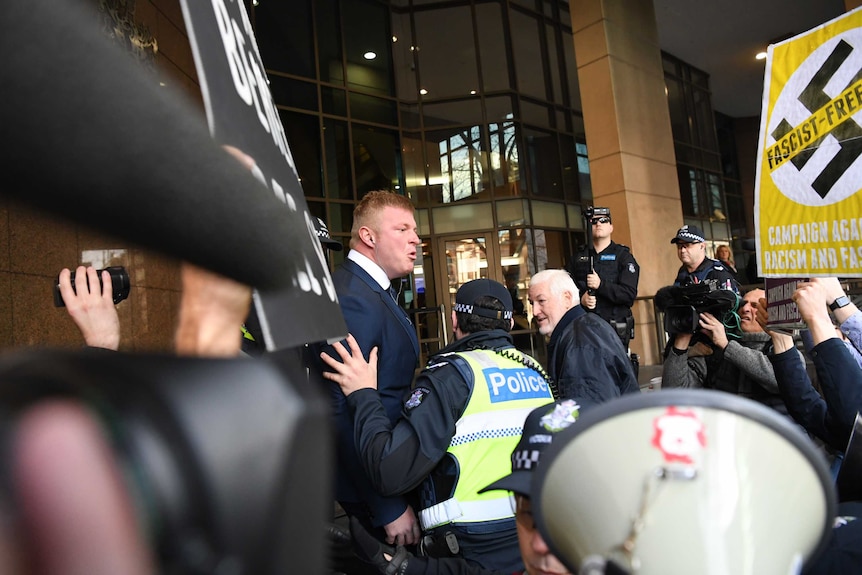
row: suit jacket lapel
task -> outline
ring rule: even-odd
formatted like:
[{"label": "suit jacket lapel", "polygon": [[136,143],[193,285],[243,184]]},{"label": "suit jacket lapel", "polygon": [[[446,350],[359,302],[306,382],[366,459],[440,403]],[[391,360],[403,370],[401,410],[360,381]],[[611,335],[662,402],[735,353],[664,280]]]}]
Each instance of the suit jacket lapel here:
[{"label": "suit jacket lapel", "polygon": [[418,340],[415,332],[415,328],[406,313],[390,295],[388,291],[380,286],[363,268],[350,259],[345,259],[342,265],[346,270],[351,272],[368,285],[380,298],[394,316],[405,331],[411,342],[418,358],[419,350]]}]

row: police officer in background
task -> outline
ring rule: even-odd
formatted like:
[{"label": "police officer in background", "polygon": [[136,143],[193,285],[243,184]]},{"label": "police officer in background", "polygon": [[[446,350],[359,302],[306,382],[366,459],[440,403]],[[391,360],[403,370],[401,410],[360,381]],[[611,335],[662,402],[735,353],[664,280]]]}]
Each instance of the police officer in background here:
[{"label": "police officer in background", "polygon": [[634,320],[631,309],[637,295],[639,276],[639,265],[627,246],[615,243],[611,238],[613,231],[612,219],[609,208],[597,208],[589,207],[584,213],[588,229],[588,241],[569,263],[566,268],[575,282],[581,294],[580,304],[588,311],[595,313],[610,323],[620,337],[624,347],[628,350],[629,341],[634,335]]},{"label": "police officer in background", "polygon": [[739,285],[733,274],[720,262],[706,256],[704,234],[697,226],[689,225],[683,225],[677,232],[676,236],[670,240],[670,244],[676,244],[678,259],[682,262],[673,286],[685,286],[710,281],[715,289],[729,289],[739,294]]}]

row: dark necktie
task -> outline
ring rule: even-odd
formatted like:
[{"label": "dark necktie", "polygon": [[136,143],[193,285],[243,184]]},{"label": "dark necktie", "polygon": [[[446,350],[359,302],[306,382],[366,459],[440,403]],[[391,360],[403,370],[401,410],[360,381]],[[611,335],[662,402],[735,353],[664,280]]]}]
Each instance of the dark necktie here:
[{"label": "dark necktie", "polygon": [[388,292],[389,294],[396,303],[397,303],[398,299],[398,297],[397,293],[392,284],[389,285]]}]

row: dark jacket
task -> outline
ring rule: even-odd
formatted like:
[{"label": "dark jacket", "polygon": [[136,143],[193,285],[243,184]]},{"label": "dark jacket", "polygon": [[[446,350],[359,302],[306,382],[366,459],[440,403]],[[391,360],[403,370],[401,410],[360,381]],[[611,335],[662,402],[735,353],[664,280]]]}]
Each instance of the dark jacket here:
[{"label": "dark jacket", "polygon": [[823,394],[819,394],[812,384],[804,366],[800,366],[793,349],[771,357],[780,392],[792,417],[811,434],[821,439],[838,452],[842,452],[846,449],[857,411],[862,411],[862,371],[840,338],[830,338],[817,345],[810,351]]},{"label": "dark jacket", "polygon": [[594,314],[588,314],[578,305],[569,310],[561,319],[553,331],[548,344],[548,372],[557,385],[561,398],[588,398],[600,403],[627,393],[639,393],[640,389],[628,355],[616,333],[606,321]]},{"label": "dark jacket", "polygon": [[[460,419],[473,392],[474,382],[459,368],[454,359],[444,354],[479,349],[486,349],[504,352],[515,349],[510,335],[501,329],[474,333],[454,342],[429,359],[428,366],[418,375],[410,398],[404,402],[402,416],[394,425],[386,415],[379,395],[372,389],[358,390],[347,397],[355,425],[356,444],[368,476],[381,493],[394,494],[407,493],[421,484],[423,490],[437,492],[433,500],[440,501],[448,498],[458,472],[446,455]],[[486,565],[505,566],[515,569],[522,567],[514,523],[512,519],[486,526],[448,528],[456,533],[464,556]],[[548,402],[553,401],[549,384],[546,390]],[[520,432],[523,420],[512,426]]]},{"label": "dark jacket", "polygon": [[[596,307],[592,311],[608,321],[612,320],[621,321],[632,315],[631,308],[637,296],[639,276],[639,266],[628,247],[612,241],[605,249],[593,256],[593,268],[602,280],[596,292]],[[587,291],[586,277],[590,272],[590,250],[585,245],[575,256],[566,268],[575,282],[582,295]]]},{"label": "dark jacket", "polygon": [[[759,333],[743,333],[739,340],[730,340],[724,350],[713,346],[712,355],[690,356],[685,352],[681,353],[673,347],[663,363],[662,380],[662,388],[704,388],[724,391],[760,402],[787,416],[788,412],[781,395],[772,364],[768,356],[772,353],[771,337],[763,331]],[[804,371],[805,361],[801,354],[794,350],[796,361]]]},{"label": "dark jacket", "polygon": [[739,285],[733,274],[718,261],[707,257],[701,263],[693,272],[688,272],[684,265],[680,266],[674,285],[679,286],[683,286],[695,283],[701,283],[706,280],[715,281],[715,289],[731,289],[738,293],[739,291]]},{"label": "dark jacket", "polygon": [[[342,312],[349,331],[356,339],[366,358],[373,347],[378,347],[378,389],[381,403],[388,421],[394,423],[399,417],[403,402],[408,393],[418,362],[419,348],[415,328],[404,311],[370,275],[352,260],[346,259],[332,275]],[[353,420],[343,393],[337,384],[329,382],[336,439],[337,468],[335,474],[336,499],[348,508],[355,509],[352,504],[367,505],[373,525],[382,526],[398,518],[406,510],[407,502],[403,497],[384,497],[375,490],[365,473],[355,447]]]},{"label": "dark jacket", "polygon": [[[842,575],[853,574],[862,572],[862,502],[853,501],[839,503],[835,523],[825,547],[815,560],[802,571],[803,575]],[[453,575],[460,573],[467,575],[468,571],[461,572],[451,571]],[[446,570],[437,573],[448,573]]]}]

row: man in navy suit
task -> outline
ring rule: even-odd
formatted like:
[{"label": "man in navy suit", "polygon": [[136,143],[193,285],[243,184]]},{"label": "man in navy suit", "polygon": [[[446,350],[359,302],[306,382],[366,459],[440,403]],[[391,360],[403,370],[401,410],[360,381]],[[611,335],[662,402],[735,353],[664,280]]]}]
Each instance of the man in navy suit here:
[{"label": "man in navy suit", "polygon": [[[387,414],[393,424],[397,421],[418,364],[419,347],[415,329],[408,316],[397,302],[397,293],[391,282],[412,272],[420,240],[417,233],[413,204],[407,197],[386,191],[373,191],[364,196],[355,209],[348,256],[332,275],[342,312],[349,331],[363,350],[379,349],[379,370],[378,389]],[[367,529],[389,543],[412,545],[419,542],[420,530],[413,510],[402,496],[384,497],[376,492],[364,471],[355,448],[353,419],[338,384],[330,382],[336,440],[337,463],[335,477],[335,497],[347,514],[360,520]]]}]

